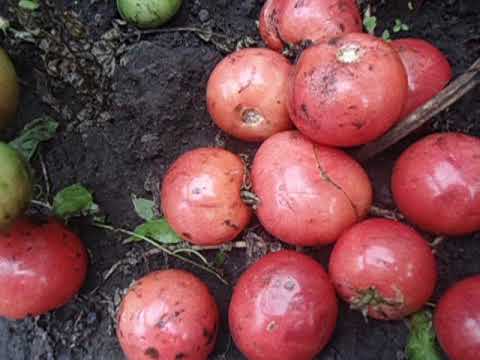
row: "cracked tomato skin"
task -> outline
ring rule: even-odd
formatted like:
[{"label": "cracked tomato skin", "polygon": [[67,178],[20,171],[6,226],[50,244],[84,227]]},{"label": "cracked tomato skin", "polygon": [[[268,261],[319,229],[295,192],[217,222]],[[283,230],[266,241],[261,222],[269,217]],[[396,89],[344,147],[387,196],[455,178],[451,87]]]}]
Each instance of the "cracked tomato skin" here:
[{"label": "cracked tomato skin", "polygon": [[409,220],[425,230],[434,233],[448,235],[463,235],[480,230],[480,140],[474,137],[458,133],[441,133],[428,136],[409,147],[399,158],[394,168],[391,185],[395,202],[401,211]]},{"label": "cracked tomato skin", "polygon": [[332,335],[337,321],[338,305],[334,289],[323,267],[310,257],[293,251],[281,251],[266,255],[246,271],[239,280],[235,288],[229,309],[229,320],[230,330],[235,343],[244,355],[250,360],[310,360],[325,347]]},{"label": "cracked tomato skin", "polygon": [[396,123],[402,113],[408,92],[407,75],[398,53],[386,42],[367,34],[351,33],[305,49],[292,72],[289,89],[288,104],[291,120],[301,132],[317,143],[334,146],[347,147],[365,144],[378,138]]},{"label": "cracked tomato skin", "polygon": [[46,313],[62,306],[71,300],[83,285],[87,272],[88,256],[85,248],[80,239],[63,225],[52,219],[45,223],[37,224],[26,218],[19,218],[7,232],[0,233],[0,316],[15,319],[21,319]]},{"label": "cracked tomato skin", "polygon": [[207,286],[195,276],[188,272],[180,270],[165,270],[151,273],[137,281],[129,291],[123,300],[118,315],[117,336],[124,352],[129,360],[151,360],[157,359],[174,360],[178,359],[201,360],[207,360],[215,345],[219,324],[219,314],[217,305]]},{"label": "cracked tomato skin", "polygon": [[368,306],[368,315],[373,318],[383,320],[395,320],[403,318],[421,309],[433,294],[437,279],[436,261],[429,245],[417,232],[410,227],[395,221],[383,219],[368,219],[354,226],[343,234],[337,242],[331,255],[329,266],[329,274],[339,294],[347,303],[354,304],[361,293],[369,289],[374,289],[380,297],[389,302],[397,304],[374,306]]},{"label": "cracked tomato skin", "polygon": [[263,39],[269,48],[278,51],[282,51],[286,45],[300,45],[304,42],[318,42],[328,40],[329,38],[352,32],[362,32],[362,23],[359,9],[355,0],[267,0],[263,7],[260,15],[259,24],[260,33]]},{"label": "cracked tomato skin", "polygon": [[322,245],[334,242],[342,232],[367,215],[372,201],[372,188],[369,178],[361,166],[341,150],[315,144],[297,131],[286,131],[273,136],[262,144],[255,157],[252,169],[252,183],[254,192],[260,199],[257,209],[257,216],[267,231],[282,241],[295,245],[309,246]]},{"label": "cracked tomato skin", "polygon": [[200,245],[210,245],[226,243],[236,238],[249,223],[251,216],[251,209],[243,203],[240,193],[245,177],[245,165],[239,157],[228,151],[217,148],[200,148],[188,152],[179,157],[168,171],[164,179],[161,191],[161,203],[164,214],[168,222],[177,234],[187,241]]},{"label": "cracked tomato skin", "polygon": [[268,49],[251,48],[238,51],[228,56],[217,65],[210,77],[207,88],[207,103],[209,112],[216,124],[228,134],[245,141],[263,141],[275,133],[289,129],[293,126],[289,118],[287,102],[288,77],[292,66],[285,57]]},{"label": "cracked tomato skin", "polygon": [[448,84],[452,77],[452,69],[446,57],[441,51],[425,40],[409,38],[396,40],[391,42],[392,46],[398,51],[407,72],[409,92],[407,100],[402,116],[405,117],[414,111],[436,95]]},{"label": "cracked tomato skin", "polygon": [[456,283],[453,287],[448,290],[440,300],[436,308],[434,318],[434,327],[439,341],[443,349],[448,355],[450,360],[478,360],[480,352],[480,338],[477,324],[480,324],[480,276],[473,276]]}]

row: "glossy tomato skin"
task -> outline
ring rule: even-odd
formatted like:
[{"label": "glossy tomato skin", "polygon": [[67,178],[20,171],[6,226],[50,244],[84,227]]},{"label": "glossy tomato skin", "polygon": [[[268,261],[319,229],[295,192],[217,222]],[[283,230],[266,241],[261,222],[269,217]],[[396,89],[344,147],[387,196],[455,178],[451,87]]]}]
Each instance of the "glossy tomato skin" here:
[{"label": "glossy tomato skin", "polygon": [[257,209],[257,216],[266,230],[279,239],[290,244],[306,246],[322,245],[334,242],[342,232],[367,215],[372,201],[372,188],[369,178],[361,166],[341,150],[315,144],[297,131],[287,131],[275,135],[264,142],[256,154],[252,168],[252,178],[253,190],[260,199]]},{"label": "glossy tomato skin", "polygon": [[399,158],[394,168],[391,185],[394,199],[401,212],[412,222],[429,232],[448,235],[461,235],[480,230],[480,139],[459,133],[441,133],[428,136],[409,147]]},{"label": "glossy tomato skin", "polygon": [[124,298],[118,314],[117,336],[124,352],[129,360],[176,359],[206,360],[215,346],[219,321],[218,307],[213,297],[204,283],[195,276],[182,270],[165,270],[151,273],[136,282]]},{"label": "glossy tomato skin", "polygon": [[397,52],[386,42],[367,34],[351,33],[311,47],[304,51],[294,69],[290,80],[288,106],[291,119],[300,131],[314,141],[326,145],[348,147],[367,143],[381,136],[399,119],[407,98],[408,89],[406,72]]},{"label": "glossy tomato skin", "polygon": [[435,288],[437,277],[436,261],[429,245],[417,232],[408,226],[398,222],[384,219],[368,219],[354,226],[343,234],[336,244],[330,258],[329,271],[330,276],[340,296],[355,307],[364,294],[375,294],[386,303],[377,304],[373,302],[358,310],[367,310],[370,317],[383,320],[394,320],[402,318],[421,309],[431,296]]},{"label": "glossy tomato skin", "polygon": [[168,171],[164,179],[161,191],[161,203],[164,215],[171,226],[182,238],[192,243],[201,245],[220,244],[233,240],[249,223],[251,216],[251,209],[242,202],[240,192],[245,176],[245,168],[241,158],[228,151],[217,148],[200,148],[188,152],[178,158]]},{"label": "glossy tomato skin", "polygon": [[328,40],[329,38],[352,32],[362,32],[362,26],[360,12],[355,0],[306,0],[302,1],[292,0],[267,0],[264,5],[260,15],[259,27],[261,36],[269,48],[278,51],[282,51],[286,45],[300,45],[305,42],[319,42]]},{"label": "glossy tomato skin", "polygon": [[209,112],[217,125],[230,135],[246,141],[262,141],[274,134],[289,129],[293,126],[289,118],[287,102],[288,77],[292,66],[284,56],[267,49],[251,48],[238,51],[228,56],[217,65],[210,77],[207,88],[207,103]]},{"label": "glossy tomato skin", "polygon": [[291,251],[282,251],[268,254],[252,266],[242,275],[235,288],[229,310],[230,331],[236,345],[249,360],[310,360],[325,347],[332,335],[336,324],[338,307],[334,289],[326,273],[321,265],[308,256]]},{"label": "glossy tomato skin", "polygon": [[478,360],[480,352],[480,340],[478,328],[476,324],[480,323],[480,276],[473,276],[459,282],[449,289],[440,300],[436,308],[434,318],[434,327],[439,341],[443,349],[448,355],[450,360]]},{"label": "glossy tomato skin", "polygon": [[26,218],[19,218],[7,232],[0,233],[0,286],[2,290],[0,294],[0,316],[15,319],[21,319],[32,316],[43,314],[62,306],[71,300],[80,289],[84,282],[87,272],[88,256],[84,246],[78,237],[57,221],[52,219],[45,223],[37,224]]},{"label": "glossy tomato skin", "polygon": [[446,57],[441,51],[425,40],[419,39],[400,39],[392,41],[392,46],[398,51],[407,72],[409,92],[406,104],[403,111],[402,117],[407,116],[436,95],[448,84],[452,77],[452,69]]}]

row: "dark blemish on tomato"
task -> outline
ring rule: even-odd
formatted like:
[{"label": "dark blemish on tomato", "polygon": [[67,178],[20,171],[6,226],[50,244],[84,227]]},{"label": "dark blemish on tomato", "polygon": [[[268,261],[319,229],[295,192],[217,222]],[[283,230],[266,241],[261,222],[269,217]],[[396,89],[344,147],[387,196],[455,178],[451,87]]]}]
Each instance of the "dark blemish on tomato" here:
[{"label": "dark blemish on tomato", "polygon": [[289,279],[285,282],[284,287],[287,291],[291,291],[294,290],[295,286],[295,285],[294,281],[293,281]]},{"label": "dark blemish on tomato", "polygon": [[344,24],[342,22],[341,24],[340,22],[339,27],[341,31],[341,32],[345,32],[345,28],[346,29]]},{"label": "dark blemish on tomato", "polygon": [[355,121],[354,121],[350,124],[353,126],[357,129],[359,130],[366,124],[363,121],[359,120]]},{"label": "dark blemish on tomato", "polygon": [[186,309],[182,309],[178,311],[175,311],[174,316],[177,317],[186,311],[184,310]]},{"label": "dark blemish on tomato", "polygon": [[256,73],[256,67],[254,66],[251,71],[250,76],[246,84],[241,87],[238,91],[238,94],[242,93],[242,92],[248,88],[249,88],[253,81]]},{"label": "dark blemish on tomato", "polygon": [[205,328],[203,328],[203,335],[206,339],[207,340],[205,345],[207,346],[213,343],[215,336],[217,325],[216,323],[213,328],[211,332],[209,329]]},{"label": "dark blemish on tomato", "polygon": [[187,357],[188,356],[184,353],[178,353],[177,355],[176,353],[175,360],[177,360],[186,359]]},{"label": "dark blemish on tomato", "polygon": [[357,18],[356,17],[354,21],[356,25],[360,25],[360,20]]},{"label": "dark blemish on tomato", "polygon": [[178,306],[180,303],[181,302],[177,301],[174,303],[174,306]]},{"label": "dark blemish on tomato", "polygon": [[374,67],[372,64],[369,64],[368,69],[369,71],[373,71]]},{"label": "dark blemish on tomato", "polygon": [[282,103],[280,102],[282,101],[278,100],[275,102],[280,105]]},{"label": "dark blemish on tomato", "polygon": [[153,347],[150,347],[146,349],[144,354],[148,357],[152,359],[159,359],[159,353],[157,349]]},{"label": "dark blemish on tomato", "polygon": [[306,104],[304,103],[302,104],[301,105],[301,109],[304,114],[308,120],[310,118],[309,115],[308,108]]},{"label": "dark blemish on tomato", "polygon": [[225,225],[234,229],[237,230],[239,229],[239,226],[231,221],[232,220],[228,219],[224,221],[224,223]]},{"label": "dark blemish on tomato", "polygon": [[201,193],[201,189],[197,187],[193,189],[192,190],[192,194],[193,194],[197,195]]},{"label": "dark blemish on tomato", "polygon": [[234,109],[234,111],[239,112],[241,112],[243,108],[242,104],[238,104]]},{"label": "dark blemish on tomato", "polygon": [[166,312],[166,314],[163,314],[160,319],[155,325],[157,328],[162,329],[163,329],[168,322],[169,320],[169,316]]},{"label": "dark blemish on tomato", "polygon": [[328,42],[328,44],[333,46],[337,45],[340,39],[340,37],[335,37],[331,38]]},{"label": "dark blemish on tomato", "polygon": [[192,238],[191,234],[187,233],[188,232],[184,232],[180,235],[185,238],[191,240]]},{"label": "dark blemish on tomato", "polygon": [[346,109],[351,110],[356,110],[358,107],[355,105],[351,105]]},{"label": "dark blemish on tomato", "polygon": [[304,0],[300,0],[296,2],[294,6],[295,9],[299,8],[304,6],[305,1]]}]

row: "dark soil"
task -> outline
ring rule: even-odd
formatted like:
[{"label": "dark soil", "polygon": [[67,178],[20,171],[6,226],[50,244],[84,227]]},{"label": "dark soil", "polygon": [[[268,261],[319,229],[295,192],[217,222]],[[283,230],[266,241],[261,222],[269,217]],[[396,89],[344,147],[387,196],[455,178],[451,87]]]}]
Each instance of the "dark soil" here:
[{"label": "dark soil", "polygon": [[[252,154],[255,149],[225,136],[212,123],[206,111],[205,88],[209,73],[225,54],[225,49],[238,43],[259,40],[255,23],[261,6],[259,0],[186,0],[179,15],[164,28],[203,26],[229,36],[231,40],[201,37],[194,33],[176,31],[138,35],[132,28],[121,26],[117,37],[106,39],[101,36],[112,28],[112,21],[118,18],[113,0],[51,1],[43,4],[35,23],[44,30],[56,29],[61,38],[59,44],[52,40],[46,49],[37,38],[33,44],[0,37],[1,44],[11,53],[22,82],[22,101],[17,120],[7,134],[7,138],[13,137],[24,124],[39,116],[49,114],[61,123],[61,130],[56,138],[41,149],[52,184],[52,193],[78,181],[94,190],[96,199],[112,225],[131,229],[140,222],[131,205],[131,194],[152,197],[165,170],[180,154],[195,147],[220,145],[239,153]],[[153,270],[169,267],[187,268],[208,282],[221,308],[223,322],[217,347],[212,359],[243,359],[229,338],[226,315],[232,288],[201,272],[163,255],[148,254],[150,247],[141,243],[124,245],[120,236],[93,228],[85,221],[78,221],[71,224],[89,248],[91,259],[88,281],[78,297],[65,307],[45,316],[15,322],[0,319],[0,360],[59,359],[124,359],[115,336],[114,313],[124,291],[134,280]],[[476,0],[417,1],[422,7],[414,11],[407,10],[407,1],[396,0],[384,5],[378,0],[376,12],[379,23],[378,35],[386,28],[392,28],[395,19],[400,18],[411,27],[409,32],[392,35],[423,37],[433,42],[447,54],[458,76],[480,55],[480,11]],[[360,313],[351,311],[343,305],[334,339],[317,359],[362,360],[402,359],[408,330],[405,322],[365,322]],[[457,280],[469,275],[480,273],[480,237],[476,235],[461,239],[449,239],[438,248],[440,280],[436,297]],[[435,119],[432,127],[422,132],[454,130],[480,135],[480,87]],[[377,204],[393,208],[388,186],[390,167],[397,152],[393,151],[368,164],[376,188]],[[242,250],[228,253],[224,268],[226,277],[234,283],[251,259]],[[62,41],[74,46],[79,43],[98,46],[104,56],[93,60],[83,53],[72,59],[62,53]],[[15,10],[17,0],[0,4],[0,14],[10,19],[17,29],[22,29],[28,16]],[[78,21],[85,24],[88,36],[71,36],[71,12],[78,13]],[[326,265],[330,247],[311,252]],[[45,69],[45,63],[57,59],[64,60],[65,67]],[[116,269],[106,281],[105,274],[116,264]]]}]

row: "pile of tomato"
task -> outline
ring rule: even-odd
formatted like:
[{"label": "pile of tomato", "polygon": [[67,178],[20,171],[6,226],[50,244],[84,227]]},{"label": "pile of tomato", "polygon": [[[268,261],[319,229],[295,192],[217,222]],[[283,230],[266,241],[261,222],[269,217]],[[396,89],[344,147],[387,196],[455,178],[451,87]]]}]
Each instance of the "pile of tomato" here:
[{"label": "pile of tomato", "polygon": [[[335,243],[327,272],[316,260],[298,252],[285,250],[268,254],[246,270],[237,283],[230,304],[229,323],[233,341],[249,360],[309,360],[322,351],[333,335],[338,315],[337,295],[366,316],[382,320],[400,320],[420,310],[433,295],[438,275],[436,260],[431,247],[422,234],[463,235],[480,230],[480,139],[457,133],[432,134],[414,144],[401,155],[393,170],[391,188],[396,204],[411,225],[379,218],[367,218],[372,204],[373,188],[366,171],[345,149],[372,142],[441,91],[452,78],[451,67],[442,52],[422,39],[404,39],[388,42],[363,32],[359,8],[355,0],[267,0],[260,15],[260,33],[268,48],[245,48],[229,55],[214,68],[207,86],[207,108],[214,122],[229,135],[248,142],[262,142],[251,164],[246,164],[239,156],[221,148],[200,148],[185,153],[169,168],[161,187],[161,208],[172,229],[184,240],[194,245],[218,245],[233,241],[249,226],[254,213],[266,231],[288,245],[314,247]],[[204,283],[187,271],[167,270],[152,273],[134,283],[125,297],[118,314],[117,336],[128,359],[207,359],[215,345],[220,315],[214,298]],[[67,302],[80,289],[86,274],[87,254],[78,238],[54,220],[41,225],[24,218],[8,226],[0,239],[0,315],[15,318],[44,313]],[[480,357],[480,311],[480,277],[472,277],[454,286],[441,298],[433,320],[441,345],[453,360],[474,360]],[[9,220],[22,212],[0,198],[0,215]],[[13,174],[0,173],[0,180],[27,181],[28,174],[20,172]],[[299,54],[294,63],[282,54],[285,49]],[[0,124],[13,108],[0,106]],[[14,96],[16,90],[0,91],[2,98]],[[25,189],[24,200],[31,196]]]}]

